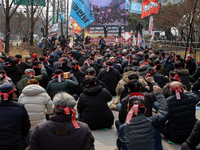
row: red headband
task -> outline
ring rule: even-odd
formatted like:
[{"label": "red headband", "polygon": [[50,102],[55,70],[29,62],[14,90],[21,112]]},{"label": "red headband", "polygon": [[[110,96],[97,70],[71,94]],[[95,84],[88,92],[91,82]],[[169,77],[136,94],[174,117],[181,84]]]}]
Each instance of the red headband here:
[{"label": "red headband", "polygon": [[63,109],[63,114],[68,115],[70,114],[70,111],[72,111],[72,116],[71,121],[75,128],[76,129],[80,128],[80,127],[76,121],[75,116],[76,118],[76,111],[74,109],[67,107],[63,108],[62,106],[58,105],[57,104],[57,108],[62,109]]},{"label": "red headband", "polygon": [[181,80],[180,81],[180,76],[177,74],[176,73],[174,77],[170,75],[169,74],[169,78],[180,82]]},{"label": "red headband", "polygon": [[180,98],[181,100],[180,93],[182,93],[183,86],[179,87],[177,84],[176,87],[171,86],[172,82],[170,85],[170,89],[175,91],[176,95],[176,97],[179,101]]},{"label": "red headband", "polygon": [[27,71],[26,71],[23,73],[31,75],[29,76],[32,77],[36,74],[33,72],[28,73]]},{"label": "red headband", "polygon": [[154,70],[146,74],[145,79],[149,76],[153,76],[151,75],[156,71]]},{"label": "red headband", "polygon": [[2,93],[0,90],[0,96],[4,95],[3,96],[3,99],[6,100],[8,100],[8,96],[13,93],[15,92],[15,86],[11,91],[7,93]]}]

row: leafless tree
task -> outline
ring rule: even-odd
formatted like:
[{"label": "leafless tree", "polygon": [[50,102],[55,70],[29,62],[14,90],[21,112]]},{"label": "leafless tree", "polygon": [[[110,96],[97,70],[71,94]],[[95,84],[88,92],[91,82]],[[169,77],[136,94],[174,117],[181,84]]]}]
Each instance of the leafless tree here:
[{"label": "leafless tree", "polygon": [[17,9],[22,1],[23,0],[19,0],[19,3],[16,5],[15,6],[13,5],[14,1],[15,0],[1,0],[3,7],[3,11],[5,15],[5,52],[8,53],[9,53],[10,49],[9,45],[10,33],[10,21]]}]

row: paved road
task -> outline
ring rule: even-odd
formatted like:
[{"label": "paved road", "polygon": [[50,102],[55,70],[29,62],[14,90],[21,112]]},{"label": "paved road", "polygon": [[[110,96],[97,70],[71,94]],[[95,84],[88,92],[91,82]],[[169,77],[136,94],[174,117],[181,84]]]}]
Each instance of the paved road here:
[{"label": "paved road", "polygon": [[[117,148],[116,143],[117,135],[117,131],[114,125],[113,124],[112,128],[106,131],[97,130],[93,131],[92,132],[95,138],[95,150],[115,150]],[[181,146],[180,145],[172,144],[168,144],[168,143],[165,137],[161,138],[163,139],[162,142],[164,150],[180,150],[181,148]],[[114,111],[113,112],[115,119],[116,120],[117,120],[118,112]],[[196,113],[198,119],[200,119],[200,111],[199,109]],[[112,102],[108,103],[108,106],[110,103]]]}]

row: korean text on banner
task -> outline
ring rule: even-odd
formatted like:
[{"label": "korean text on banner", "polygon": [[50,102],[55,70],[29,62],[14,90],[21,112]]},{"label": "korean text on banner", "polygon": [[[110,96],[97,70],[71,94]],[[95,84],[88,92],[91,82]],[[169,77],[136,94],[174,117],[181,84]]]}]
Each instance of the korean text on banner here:
[{"label": "korean text on banner", "polygon": [[161,3],[156,0],[144,0],[142,4],[142,10],[141,19],[142,19],[153,14],[158,14],[159,10],[161,6]]},{"label": "korean text on banner", "polygon": [[72,3],[71,7],[71,11],[70,16],[73,17],[80,26],[83,29],[94,21],[95,21],[95,19],[91,8],[89,4],[88,0],[73,0]]},{"label": "korean text on banner", "polygon": [[136,3],[138,2],[131,1],[131,7],[130,12],[133,13],[141,14],[142,10],[142,4],[140,3]]}]

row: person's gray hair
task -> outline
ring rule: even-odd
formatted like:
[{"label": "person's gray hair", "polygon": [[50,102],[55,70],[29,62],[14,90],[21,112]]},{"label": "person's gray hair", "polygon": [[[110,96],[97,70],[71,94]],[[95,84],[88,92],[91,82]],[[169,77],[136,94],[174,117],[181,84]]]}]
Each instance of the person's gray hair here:
[{"label": "person's gray hair", "polygon": [[53,101],[53,103],[55,107],[55,113],[57,114],[61,114],[63,111],[63,109],[60,109],[56,107],[59,105],[64,108],[66,107],[73,108],[74,108],[74,107],[76,104],[76,102],[74,98],[69,94],[65,92],[61,92],[59,93],[58,93],[54,96]]}]

